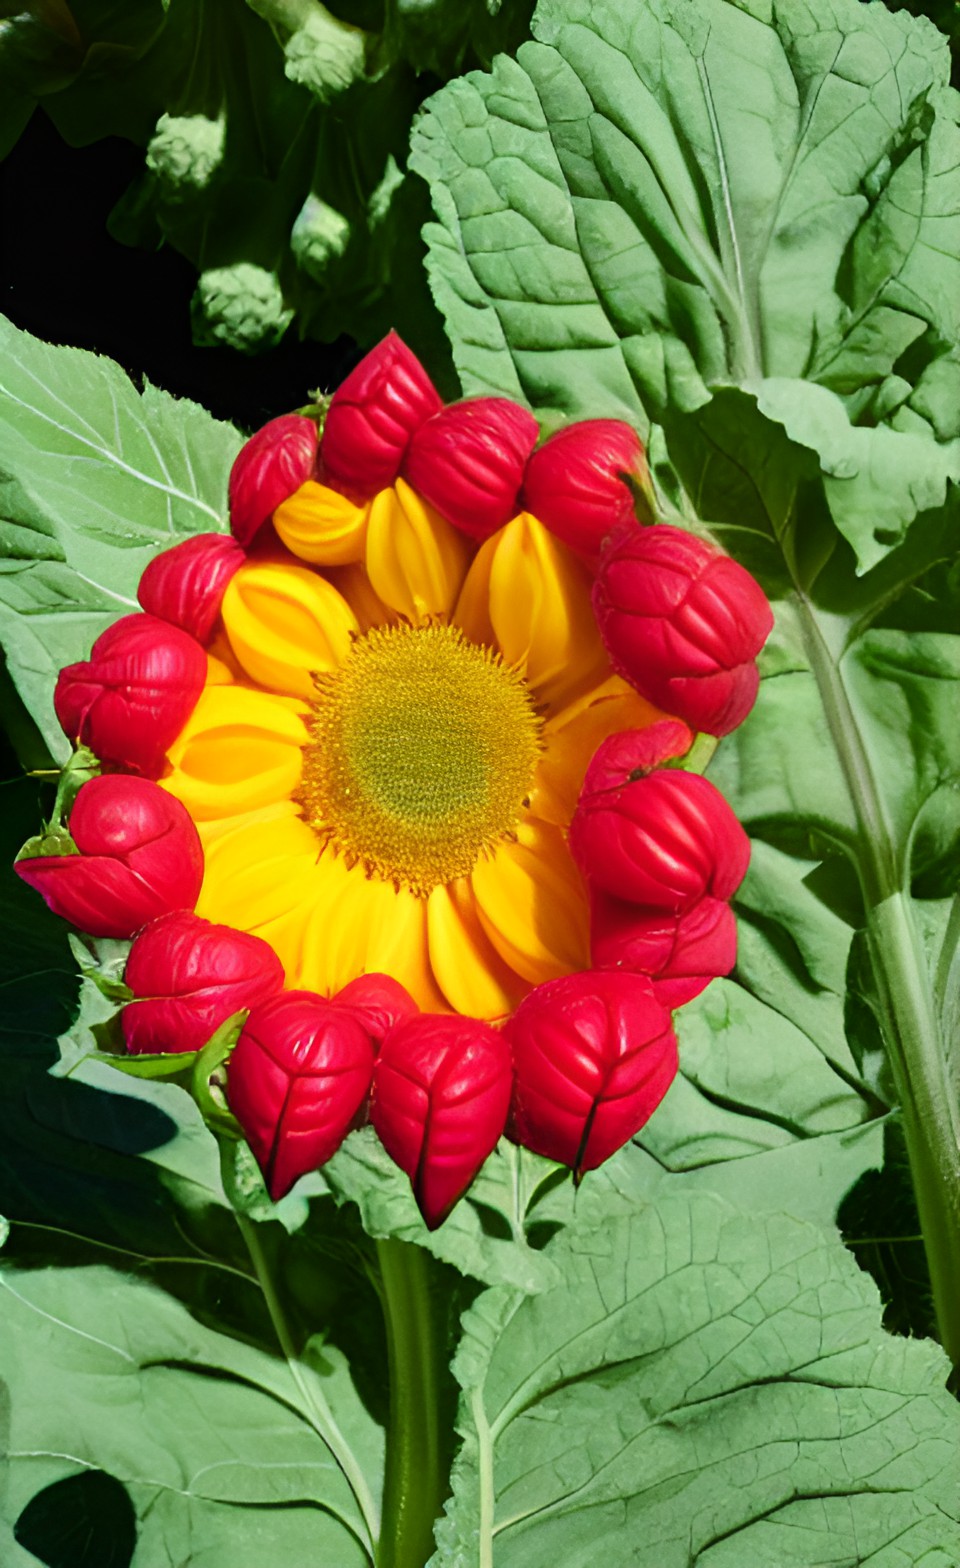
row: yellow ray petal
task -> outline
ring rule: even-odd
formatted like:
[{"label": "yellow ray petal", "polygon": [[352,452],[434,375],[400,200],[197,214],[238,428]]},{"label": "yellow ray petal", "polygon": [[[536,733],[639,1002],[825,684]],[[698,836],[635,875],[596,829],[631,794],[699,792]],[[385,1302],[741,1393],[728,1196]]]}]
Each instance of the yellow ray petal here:
[{"label": "yellow ray petal", "polygon": [[301,559],[315,564],[338,565],[362,560],[367,530],[368,507],[356,505],[338,492],[312,480],[307,480],[291,497],[280,505],[273,514],[273,525],[279,537],[292,553]]},{"label": "yellow ray petal", "polygon": [[206,685],[226,685],[245,680],[244,673],[236,659],[225,632],[221,629],[217,631],[207,650],[207,668]]},{"label": "yellow ray petal", "polygon": [[304,923],[315,895],[315,870],[318,854],[317,838],[299,817],[289,813],[266,820],[252,821],[217,839],[207,850],[203,884],[196,912],[202,916],[258,935],[264,924],[285,915],[297,914]]},{"label": "yellow ray petal", "polygon": [[430,960],[434,975],[451,1007],[457,1012],[486,1019],[495,1019],[511,1012],[528,988],[497,953],[480,920],[469,879],[464,878],[434,888],[428,899],[427,917]]},{"label": "yellow ray petal", "polygon": [[308,736],[300,714],[307,706],[243,687],[216,685],[205,687],[191,716],[168,752],[170,769],[160,783],[182,802],[196,822],[235,816],[288,798],[299,782],[303,745]]},{"label": "yellow ray petal", "polygon": [[610,675],[606,680],[548,719],[542,732],[543,748],[530,797],[530,810],[533,815],[564,827],[569,826],[586,769],[597,747],[610,735],[626,729],[642,729],[666,716],[616,675]]},{"label": "yellow ray petal", "polygon": [[377,493],[370,505],[365,562],[373,588],[382,601],[415,624],[434,617],[448,617],[457,599],[470,559],[470,543],[401,479],[393,487]]},{"label": "yellow ray petal", "polygon": [[365,566],[361,562],[344,566],[328,568],[324,574],[349,605],[357,619],[361,633],[365,634],[373,628],[398,622],[398,615],[378,597],[372,586]]},{"label": "yellow ray petal", "polygon": [[351,634],[359,632],[357,620],[347,603],[330,583],[309,568],[268,561],[249,563],[239,569],[229,583],[223,601],[223,619],[234,653],[245,671],[258,682],[277,691],[309,699],[315,694],[312,671],[329,671],[340,665],[349,650]]},{"label": "yellow ray petal", "polygon": [[552,708],[568,700],[582,683],[597,679],[609,667],[592,612],[589,577],[583,565],[530,514],[521,513],[490,539],[479,553],[467,577],[454,618],[472,640],[489,641],[485,627],[490,627],[506,662],[524,674],[538,701]]},{"label": "yellow ray petal", "polygon": [[588,910],[585,890],[560,830],[544,822],[526,821],[517,828],[517,842],[503,842],[488,860],[479,862],[471,876],[480,921],[502,959],[524,979],[534,984],[589,966]]}]

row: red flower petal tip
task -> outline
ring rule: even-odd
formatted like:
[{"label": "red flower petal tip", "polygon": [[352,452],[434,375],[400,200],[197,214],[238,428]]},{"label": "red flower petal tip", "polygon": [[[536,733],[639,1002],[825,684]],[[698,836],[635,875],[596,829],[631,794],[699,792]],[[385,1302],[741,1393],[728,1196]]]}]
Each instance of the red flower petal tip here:
[{"label": "red flower petal tip", "polygon": [[601,746],[589,768],[568,835],[571,851],[580,869],[593,885],[624,900],[675,913],[689,908],[706,895],[723,900],[733,895],[746,873],[750,855],[749,839],[725,798],[706,778],[679,769],[659,770],[636,778],[625,772],[620,788],[615,785],[616,769],[610,762],[622,749],[623,736],[615,736]]},{"label": "red flower petal tip", "polygon": [[317,457],[318,439],[317,425],[313,419],[299,414],[287,414],[269,421],[245,443],[234,462],[229,479],[229,510],[231,531],[242,546],[246,547],[280,504],[294,494],[303,482],[314,474]]},{"label": "red flower petal tip", "polygon": [[348,1010],[307,991],[288,991],[253,1008],[231,1055],[227,1072],[227,1102],[244,1131],[274,1201],[283,1196],[300,1176],[321,1166],[337,1151],[368,1094],[374,1062],[374,1046],[368,1033]]},{"label": "red flower petal tip", "polygon": [[357,1019],[378,1047],[389,1030],[404,1020],[419,1014],[418,1005],[402,985],[389,975],[376,973],[362,975],[350,982],[331,998],[332,1005],[344,1008]]},{"label": "red flower petal tip", "polygon": [[597,969],[617,969],[648,976],[659,999],[670,1009],[680,1007],[702,992],[713,979],[730,973],[736,961],[737,941],[736,918],[726,901],[706,896],[681,914],[654,910],[620,900],[595,888],[591,890],[591,961]]},{"label": "red flower petal tip", "polygon": [[156,778],[163,768],[166,750],[181,730],[199,698],[207,672],[206,654],[198,642],[184,631],[150,614],[131,614],[115,622],[94,643],[89,660],[61,669],[53,696],[56,715],[68,738],[89,747],[101,761]]},{"label": "red flower petal tip", "polygon": [[217,625],[223,594],[232,576],[245,559],[245,552],[235,538],[223,534],[201,534],[188,539],[161,554],[148,564],[141,577],[137,597],[145,611],[182,629],[202,644],[208,643]]},{"label": "red flower petal tip", "polygon": [[122,1009],[121,1020],[127,1050],[135,1054],[197,1051],[234,1012],[255,1006],[283,989],[284,973],[277,955],[264,940],[188,913],[171,913],[149,924],[133,942],[123,977],[136,998]]},{"label": "red flower petal tip", "polygon": [[173,910],[192,909],[199,895],[203,873],[203,854],[196,828],[182,804],[153,782],[133,776],[108,775],[88,780],[78,792],[69,821],[70,834],[79,853],[62,856],[39,856],[15,862],[15,872],[42,895],[52,911],[91,936],[129,938],[150,921]]},{"label": "red flower petal tip", "polygon": [[521,510],[520,492],[526,464],[540,431],[533,414],[506,398],[480,397],[449,404],[419,429],[410,444],[402,471],[411,486],[449,522],[477,541],[489,537]]},{"label": "red flower petal tip", "polygon": [[677,1045],[670,1017],[648,980],[634,975],[588,971],[544,983],[529,993],[504,1028],[513,1054],[515,1081],[508,1134],[517,1142],[546,1157],[571,1167],[577,1177],[601,1164],[640,1130],[662,1099],[677,1072]]},{"label": "red flower petal tip", "polygon": [[619,525],[635,523],[633,495],[623,475],[645,481],[648,473],[643,446],[635,430],[623,421],[600,419],[577,422],[556,432],[532,453],[525,472],[522,495],[523,508],[537,517],[558,539],[590,559],[595,561],[606,537]]},{"label": "red flower petal tip", "polygon": [[510,1054],[503,1036],[486,1023],[462,1016],[422,1014],[400,1023],[385,1036],[374,1070],[370,1118],[388,1154],[410,1178],[416,1200],[428,1228],[435,1229],[442,1223],[497,1144],[505,1126],[511,1091]]},{"label": "red flower petal tip", "polygon": [[651,702],[686,721],[694,730],[726,735],[747,716],[756,698],[759,681],[755,660],[773,626],[772,612],[762,588],[744,568],[711,545],[676,527],[659,524],[648,527],[629,526],[617,529],[604,548],[593,593],[594,608],[600,632],[614,668]]},{"label": "red flower petal tip", "polygon": [[443,407],[441,399],[418,359],[393,330],[365,356],[334,393],[325,420],[319,461],[323,480],[330,487],[360,502],[395,483],[410,442],[415,432]]}]

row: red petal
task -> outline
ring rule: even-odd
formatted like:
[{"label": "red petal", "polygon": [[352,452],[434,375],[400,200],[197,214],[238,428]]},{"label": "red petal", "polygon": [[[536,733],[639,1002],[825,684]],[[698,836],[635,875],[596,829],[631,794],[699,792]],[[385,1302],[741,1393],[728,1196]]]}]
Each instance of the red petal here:
[{"label": "red petal", "polygon": [[525,466],[540,431],[533,414],[506,398],[482,397],[450,404],[420,428],[411,442],[403,466],[403,475],[420,495],[456,527],[478,541],[487,538],[521,510],[520,493]]},{"label": "red petal", "polygon": [[635,523],[633,496],[622,475],[628,473],[644,479],[647,472],[643,446],[633,428],[620,420],[602,419],[577,422],[554,433],[530,456],[523,482],[522,508],[534,515],[563,542],[592,559],[598,556],[604,539],[619,525]]},{"label": "red petal", "polygon": [[681,1006],[700,993],[713,979],[730,973],[736,961],[736,919],[727,902],[707,896],[681,915],[671,914],[628,903],[595,889],[591,891],[591,962],[599,969],[618,969],[649,976],[657,995],[669,1009]]},{"label": "red petal", "polygon": [[343,1008],[352,1013],[373,1040],[378,1047],[389,1029],[406,1018],[416,1015],[419,1011],[417,1004],[401,984],[386,974],[372,973],[359,976],[344,987],[331,999],[333,1005]]},{"label": "red petal", "polygon": [[393,330],[353,369],[334,394],[325,419],[320,458],[323,482],[358,501],[366,500],[395,482],[413,434],[444,405],[418,359]]},{"label": "red petal", "polygon": [[142,575],[138,589],[138,600],[145,611],[182,629],[202,644],[206,644],[212,636],[218,621],[223,594],[232,576],[245,559],[245,552],[233,537],[221,534],[205,534],[192,537],[164,552],[149,563]]},{"label": "red petal", "polygon": [[247,546],[280,504],[291,496],[314,472],[317,454],[318,435],[315,421],[300,414],[287,414],[268,422],[245,443],[233,464],[229,481],[229,506],[231,531],[242,546]]}]

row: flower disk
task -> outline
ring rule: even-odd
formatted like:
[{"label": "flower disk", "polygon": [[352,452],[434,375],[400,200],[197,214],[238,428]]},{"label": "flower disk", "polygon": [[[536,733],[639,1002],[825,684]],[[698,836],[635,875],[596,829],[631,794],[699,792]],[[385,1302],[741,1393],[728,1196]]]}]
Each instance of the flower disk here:
[{"label": "flower disk", "polygon": [[424,897],[435,887],[469,873],[479,859],[514,829],[523,814],[541,750],[541,722],[525,682],[494,650],[468,641],[458,628],[440,623],[415,627],[402,624],[375,629],[355,641],[347,658],[336,672],[319,675],[299,795],[305,818],[321,840],[370,872]]}]

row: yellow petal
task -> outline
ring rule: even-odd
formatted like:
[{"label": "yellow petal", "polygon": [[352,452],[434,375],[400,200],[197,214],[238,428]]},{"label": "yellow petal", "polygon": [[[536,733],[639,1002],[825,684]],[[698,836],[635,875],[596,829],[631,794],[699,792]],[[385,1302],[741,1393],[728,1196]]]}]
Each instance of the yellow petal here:
[{"label": "yellow petal", "polygon": [[[308,735],[302,719],[287,700],[243,687],[214,685],[205,688],[190,718],[168,752],[171,768],[160,783],[182,802],[196,822],[230,817],[289,798],[299,782],[303,747]],[[307,711],[304,704],[297,704],[301,712]]]},{"label": "yellow petal", "polygon": [[497,1019],[512,1011],[528,988],[496,952],[480,920],[469,879],[462,878],[449,884],[435,887],[429,896],[427,912],[430,961],[434,975],[451,1007],[457,1012],[486,1019]]},{"label": "yellow petal", "polygon": [[224,595],[222,615],[232,648],[243,669],[256,681],[275,690],[309,699],[316,693],[311,672],[335,670],[348,654],[351,635],[359,632],[356,617],[336,589],[319,574],[308,568],[267,561],[247,563],[234,574]]},{"label": "yellow petal", "polygon": [[295,493],[278,507],[273,515],[274,528],[281,540],[297,557],[314,564],[339,565],[362,560],[367,530],[367,507],[356,505],[339,493],[312,480],[307,480]]},{"label": "yellow petal", "polygon": [[488,860],[479,862],[471,875],[480,921],[500,956],[524,979],[534,984],[589,966],[588,910],[585,890],[560,830],[544,822],[526,821],[517,828],[517,841],[501,843]]},{"label": "yellow petal", "polygon": [[365,634],[373,628],[398,622],[398,615],[378,597],[372,586],[365,566],[361,562],[344,566],[328,568],[324,574],[348,604],[356,617],[361,634]]},{"label": "yellow petal", "polygon": [[565,827],[569,825],[588,764],[597,748],[608,736],[623,730],[642,729],[666,716],[615,674],[548,719],[542,732],[543,748],[530,797],[532,815]]},{"label": "yellow petal", "polygon": [[454,618],[472,640],[489,642],[489,628],[507,663],[522,672],[540,703],[552,707],[567,701],[585,681],[595,680],[609,667],[592,611],[589,578],[584,566],[530,514],[522,513],[495,534],[478,554],[467,577]]},{"label": "yellow petal", "polygon": [[449,617],[465,576],[471,552],[469,542],[400,478],[394,487],[379,492],[370,504],[366,552],[366,563],[372,587],[383,602],[414,623],[440,616]]},{"label": "yellow petal", "polygon": [[244,673],[237,662],[225,633],[220,629],[207,648],[207,668],[206,685],[225,685],[245,680]]},{"label": "yellow petal", "polygon": [[264,924],[296,911],[304,923],[315,896],[315,869],[319,847],[315,836],[299,816],[291,812],[245,825],[217,839],[207,850],[203,884],[196,911],[205,918],[228,924],[259,935]]}]

